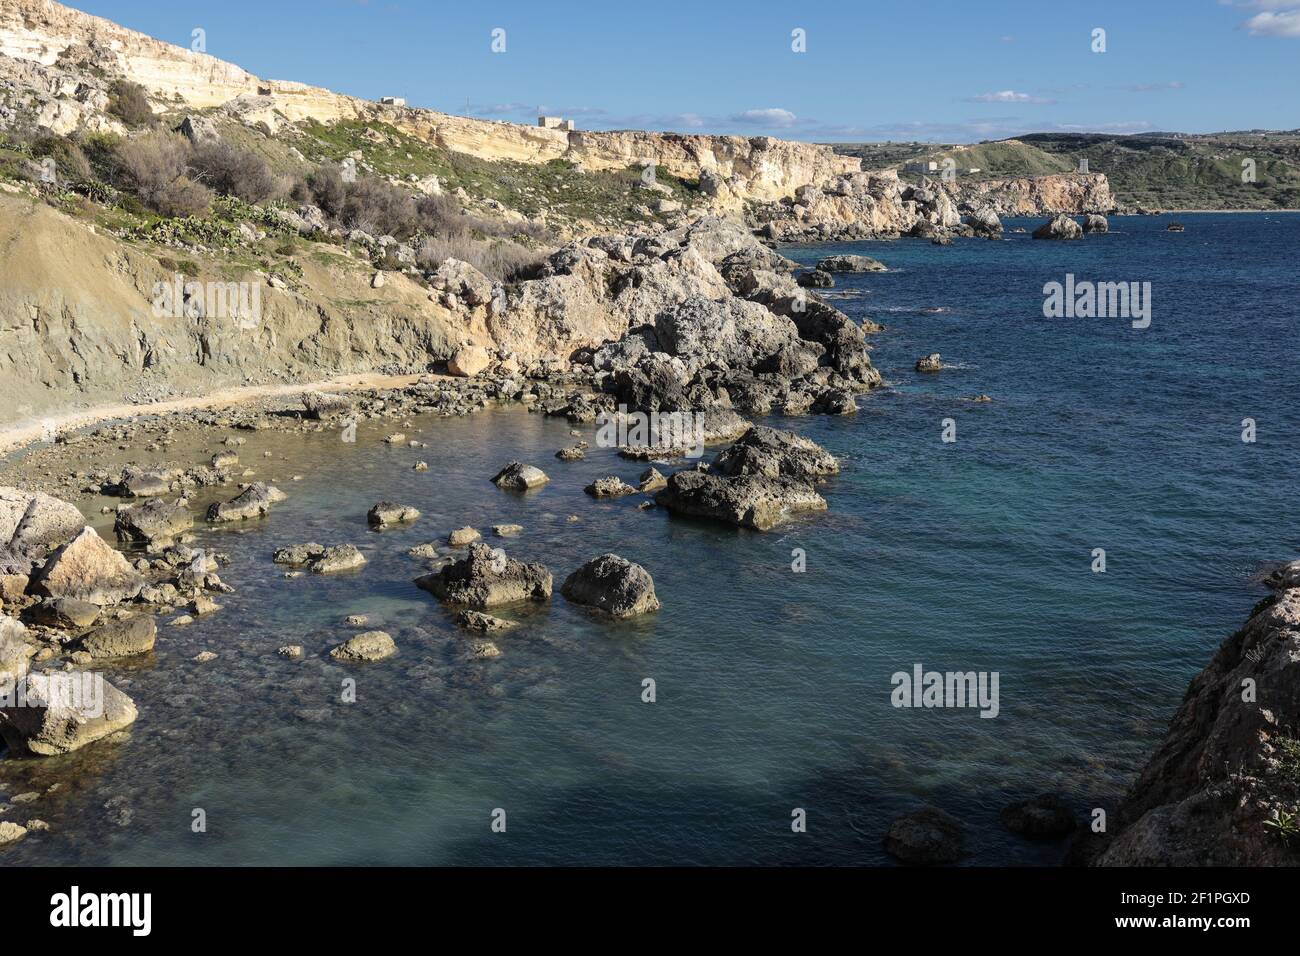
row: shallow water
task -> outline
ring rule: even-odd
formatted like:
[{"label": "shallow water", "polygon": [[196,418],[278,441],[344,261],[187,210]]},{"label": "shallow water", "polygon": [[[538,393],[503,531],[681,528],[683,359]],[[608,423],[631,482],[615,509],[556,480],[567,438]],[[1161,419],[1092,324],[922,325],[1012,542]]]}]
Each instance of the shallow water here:
[{"label": "shallow water", "polygon": [[[420,417],[402,430],[428,449],[382,445],[393,424],[364,424],[354,446],[324,435],[250,434],[240,457],[291,494],[267,519],[234,531],[202,530],[198,543],[230,554],[222,612],[183,628],[163,627],[151,661],[107,673],[141,708],[129,738],[47,761],[0,762],[6,792],[49,787],[35,813],[53,826],[6,851],[5,862],[111,864],[888,863],[879,842],[889,819],[925,801],[940,805],[971,825],[972,863],[1055,863],[1061,846],[1026,843],[1001,829],[996,812],[1011,799],[1058,789],[1079,809],[1114,808],[1196,673],[1264,591],[1249,581],[1263,562],[1292,557],[1298,540],[1295,265],[1300,215],[1185,215],[1186,233],[1164,233],[1165,218],[1112,218],[1113,233],[1076,243],[959,241],[948,248],[913,240],[784,249],[803,263],[837,252],[865,252],[892,267],[888,273],[840,277],[838,308],[885,323],[872,354],[889,387],[860,399],[856,417],[777,419],[843,457],[844,473],[824,487],[831,510],[764,535],[637,510],[641,496],[594,503],[581,487],[606,473],[634,482],[643,467],[596,448],[577,464],[554,460],[573,426],[513,407],[450,420]],[[499,639],[500,659],[467,663],[453,616],[410,582],[426,566],[405,552],[460,525],[523,524],[523,535],[501,542],[513,557],[546,562],[558,584],[550,606],[506,611],[524,623]],[[635,623],[601,623],[557,594],[564,574],[608,549],[643,564],[654,576],[664,609]],[[1152,281],[1152,327],[1138,332],[1121,319],[1043,319],[1043,285],[1072,271],[1079,279]],[[999,672],[1000,716],[981,720],[974,710],[901,710],[890,706],[891,675],[920,663],[927,669]],[[306,541],[358,544],[370,562],[354,574],[286,579],[270,559],[275,547]],[[387,663],[343,667],[324,654],[351,633],[342,619],[358,612],[395,636],[401,654]],[[514,457],[543,466],[553,482],[523,497],[499,491],[487,479]],[[378,533],[366,529],[365,510],[385,497],[422,509],[414,526]],[[915,358],[939,350],[947,367],[937,377],[914,374]],[[792,808],[807,809],[808,833],[791,833]],[[275,655],[286,642],[306,646],[300,663]],[[1242,443],[1241,420],[1258,420],[1258,442]],[[1107,573],[1092,574],[1092,549],[1106,549]],[[956,420],[958,441],[941,443],[942,419]],[[339,702],[347,677],[356,678],[357,703]],[[792,549],[806,550],[807,572],[791,572]],[[493,809],[506,810],[506,833],[490,831]],[[656,681],[656,703],[641,702],[643,678]],[[191,832],[194,808],[206,811],[207,833]],[[205,665],[191,659],[205,648],[220,655]]]}]

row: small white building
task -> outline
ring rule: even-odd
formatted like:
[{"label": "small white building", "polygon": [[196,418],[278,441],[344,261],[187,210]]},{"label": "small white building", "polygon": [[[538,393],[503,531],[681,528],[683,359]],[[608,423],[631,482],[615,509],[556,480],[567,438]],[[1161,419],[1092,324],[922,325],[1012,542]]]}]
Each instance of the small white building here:
[{"label": "small white building", "polygon": [[939,167],[937,161],[918,161],[904,164],[904,172],[926,174],[937,172]]},{"label": "small white building", "polygon": [[572,131],[576,128],[573,120],[568,120],[555,116],[548,116],[542,115],[538,117],[538,126],[544,128]]},{"label": "small white building", "polygon": [[406,107],[406,100],[402,97],[385,96],[380,98],[379,102],[382,105],[398,107]]}]

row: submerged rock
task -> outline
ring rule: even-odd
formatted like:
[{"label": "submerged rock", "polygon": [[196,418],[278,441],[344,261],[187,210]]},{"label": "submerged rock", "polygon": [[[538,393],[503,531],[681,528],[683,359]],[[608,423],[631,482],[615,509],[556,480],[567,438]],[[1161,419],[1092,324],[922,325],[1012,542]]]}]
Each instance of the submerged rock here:
[{"label": "submerged rock", "polygon": [[31,586],[36,593],[53,598],[67,597],[103,606],[119,603],[135,597],[144,585],[144,578],[133,569],[122,554],[114,549],[90,527],[85,527],[76,538],[56,550],[34,576]]},{"label": "submerged rock", "polygon": [[936,373],[941,371],[942,367],[940,353],[931,353],[917,360],[915,370],[919,373]]},{"label": "submerged rock", "polygon": [[884,839],[884,848],[889,854],[906,863],[925,865],[956,862],[965,855],[965,827],[959,820],[939,808],[927,807],[896,819],[890,825]]},{"label": "submerged rock", "polygon": [[330,657],[336,660],[348,662],[370,662],[382,660],[392,656],[397,652],[396,644],[388,633],[381,631],[369,631],[354,636],[330,651]]},{"label": "submerged rock", "polygon": [[207,513],[207,521],[212,522],[228,522],[252,519],[266,515],[273,504],[285,499],[285,494],[275,487],[262,482],[255,482],[234,499],[224,503],[213,503]]},{"label": "submerged rock", "polygon": [[1011,803],[1000,811],[1000,820],[1011,832],[1034,839],[1059,839],[1071,833],[1077,825],[1077,819],[1059,795],[1046,793],[1028,800]]},{"label": "submerged rock", "polygon": [[561,589],[563,596],[571,602],[593,608],[616,618],[626,618],[658,610],[662,606],[656,595],[652,577],[644,568],[613,553],[607,553],[588,562],[567,577]]},{"label": "submerged rock", "polygon": [[499,632],[511,629],[517,626],[517,622],[507,620],[473,610],[463,610],[457,615],[456,622],[460,625],[468,629],[489,633]]},{"label": "submerged rock", "polygon": [[552,575],[541,563],[527,563],[508,558],[503,550],[480,543],[470,544],[468,555],[432,573],[416,579],[417,586],[432,593],[447,603],[481,609],[519,601],[548,601],[552,591]]},{"label": "submerged rock", "polygon": [[28,675],[19,682],[14,699],[0,710],[0,732],[14,752],[45,756],[69,753],[126,727],[136,719],[137,710],[130,698],[96,674],[55,672]]},{"label": "submerged rock", "polygon": [[490,480],[500,488],[516,491],[524,491],[539,487],[549,481],[548,476],[540,469],[534,466],[515,461],[508,464]]}]

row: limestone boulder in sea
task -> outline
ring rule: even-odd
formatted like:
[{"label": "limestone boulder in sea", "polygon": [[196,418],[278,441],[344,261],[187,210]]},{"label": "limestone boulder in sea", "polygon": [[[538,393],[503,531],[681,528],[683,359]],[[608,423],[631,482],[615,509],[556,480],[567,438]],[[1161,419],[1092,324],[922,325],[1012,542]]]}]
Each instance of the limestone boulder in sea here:
[{"label": "limestone boulder in sea", "polygon": [[131,699],[97,674],[90,672],[57,672],[30,673],[19,682],[13,695],[0,710],[0,732],[14,753],[47,756],[70,753],[129,726],[137,718],[137,708]]},{"label": "limestone boulder in sea", "polygon": [[386,501],[375,504],[369,511],[367,515],[368,523],[373,527],[384,527],[412,522],[420,518],[420,511],[412,506],[398,504],[391,502]]},{"label": "limestone boulder in sea", "polygon": [[251,484],[239,495],[227,502],[212,504],[207,513],[207,521],[219,523],[239,521],[257,518],[268,514],[273,504],[283,501],[286,495],[276,487],[262,482],[256,482]]},{"label": "limestone boulder in sea", "polygon": [[1032,239],[1055,240],[1076,240],[1083,237],[1083,229],[1076,220],[1064,214],[1059,214],[1051,220],[1035,229],[1032,235]]},{"label": "limestone boulder in sea", "polygon": [[628,618],[657,610],[662,606],[656,594],[652,576],[640,565],[612,553],[606,553],[586,563],[567,577],[561,589],[563,596],[571,602],[589,607],[615,618]]},{"label": "limestone boulder in sea", "polygon": [[552,592],[552,575],[541,563],[527,563],[508,557],[503,550],[479,542],[470,545],[466,556],[434,572],[416,579],[417,586],[432,593],[446,603],[481,610],[500,605],[523,601],[544,602],[549,600]]},{"label": "limestone boulder in sea", "polygon": [[73,645],[74,650],[85,654],[90,659],[116,658],[144,654],[154,649],[157,633],[156,619],[149,614],[123,620],[111,621],[84,634]]},{"label": "limestone boulder in sea", "polygon": [[170,502],[160,498],[154,498],[138,506],[120,509],[115,517],[114,532],[119,541],[155,545],[174,540],[192,527],[193,517],[189,510],[180,502]]},{"label": "limestone boulder in sea", "polygon": [[691,470],[676,472],[669,477],[666,487],[655,495],[656,503],[681,516],[710,519],[763,531],[769,530],[801,512],[825,511],[827,507],[825,499],[807,482],[788,478],[775,479],[756,476],[729,477]]},{"label": "limestone boulder in sea", "polygon": [[491,480],[500,488],[513,491],[527,491],[541,486],[549,481],[548,477],[540,468],[517,461],[513,461],[500,470]]},{"label": "limestone boulder in sea", "polygon": [[330,657],[338,661],[351,662],[373,662],[383,660],[397,653],[397,647],[392,637],[387,632],[375,630],[355,635],[330,651]]},{"label": "limestone boulder in sea", "polygon": [[826,257],[818,262],[816,268],[826,273],[857,273],[886,271],[886,266],[875,259],[866,256],[845,254]]}]

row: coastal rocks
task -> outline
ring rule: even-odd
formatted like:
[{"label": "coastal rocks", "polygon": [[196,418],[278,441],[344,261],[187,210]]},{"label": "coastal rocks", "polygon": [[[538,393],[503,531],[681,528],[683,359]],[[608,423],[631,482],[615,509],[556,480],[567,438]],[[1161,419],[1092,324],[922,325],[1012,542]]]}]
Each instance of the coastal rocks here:
[{"label": "coastal rocks", "polygon": [[158,497],[138,506],[119,510],[114,521],[114,532],[119,541],[154,545],[174,540],[182,535],[192,527],[193,517],[187,508],[178,502],[168,502]]},{"label": "coastal rocks", "polygon": [[471,264],[462,260],[449,257],[441,262],[436,270],[429,277],[430,286],[435,290],[454,296],[465,304],[471,307],[485,305],[492,299],[493,283],[489,278]]},{"label": "coastal rocks", "polygon": [[576,445],[557,450],[555,457],[562,461],[569,462],[581,460],[585,458],[585,450],[581,445]]},{"label": "coastal rocks", "polygon": [[354,545],[345,544],[327,548],[307,563],[307,570],[314,574],[329,574],[358,569],[366,564],[366,558]]},{"label": "coastal rocks", "polygon": [[348,416],[352,411],[352,402],[340,395],[321,392],[308,392],[303,395],[302,402],[307,418],[319,421],[328,421]]},{"label": "coastal rocks", "polygon": [[0,615],[0,689],[6,687],[10,681],[16,681],[27,673],[30,660],[35,653],[35,648],[27,643],[27,630],[20,622],[13,618]]},{"label": "coastal rocks", "polygon": [[413,522],[421,516],[419,510],[413,507],[386,502],[376,503],[368,512],[367,519],[370,526],[375,527],[382,527]]},{"label": "coastal rocks", "polygon": [[836,255],[821,259],[817,264],[816,269],[826,273],[859,273],[888,271],[886,266],[878,261],[867,256],[855,255]]},{"label": "coastal rocks", "polygon": [[549,481],[548,476],[540,469],[534,466],[515,461],[508,464],[491,479],[493,483],[502,489],[521,492],[537,488]]},{"label": "coastal rocks", "polygon": [[417,586],[430,592],[448,604],[459,605],[481,610],[498,605],[522,601],[546,602],[552,593],[552,576],[545,566],[537,563],[526,563],[507,557],[502,549],[493,549],[482,543],[471,544],[467,556],[433,573],[416,579]]},{"label": "coastal rocks", "polygon": [[136,597],[145,582],[142,576],[130,566],[123,555],[111,547],[91,527],[85,527],[79,535],[51,555],[32,580],[32,589],[38,594],[53,598],[71,598],[102,606],[114,604]]},{"label": "coastal rocks", "polygon": [[814,269],[798,276],[796,281],[799,286],[805,288],[832,288],[834,284],[834,279],[831,273],[820,269]]},{"label": "coastal rocks", "polygon": [[666,487],[655,495],[655,503],[684,516],[710,519],[759,530],[769,530],[799,512],[826,510],[826,501],[806,482],[788,478],[774,479],[752,476],[731,478],[699,471],[679,471],[670,476]]},{"label": "coastal rocks", "polygon": [[965,218],[965,223],[970,226],[975,235],[986,238],[995,239],[1001,238],[1003,233],[1003,224],[995,211],[991,207],[986,206],[972,210]]},{"label": "coastal rocks", "polygon": [[1300,812],[1300,680],[1300,587],[1290,586],[1294,579],[1284,572],[1276,582],[1284,588],[1258,604],[1244,626],[1225,640],[1204,670],[1194,677],[1165,735],[1120,806],[1109,843],[1084,831],[1080,852],[1102,866],[1257,866],[1294,865],[1300,857],[1283,832],[1288,816]]},{"label": "coastal rocks", "polygon": [[212,504],[207,513],[207,521],[212,522],[231,522],[258,518],[267,514],[273,504],[285,499],[285,494],[275,487],[262,482],[255,482],[247,487],[241,494],[228,502]]},{"label": "coastal rocks", "polygon": [[90,659],[117,658],[146,653],[154,649],[157,633],[156,620],[151,616],[142,616],[125,620],[113,621],[94,629],[81,637],[75,644],[74,649],[87,655]]},{"label": "coastal rocks", "polygon": [[1033,231],[1032,238],[1036,240],[1076,240],[1082,238],[1083,231],[1077,221],[1062,213]]},{"label": "coastal rocks", "polygon": [[654,493],[666,487],[667,479],[656,469],[652,467],[645,470],[640,476],[637,490],[644,493]]},{"label": "coastal rocks", "polygon": [[388,633],[376,630],[358,634],[332,649],[328,655],[334,660],[352,663],[363,662],[374,662],[383,660],[396,654],[397,648],[393,639]]},{"label": "coastal rocks", "polygon": [[156,497],[168,494],[171,489],[171,481],[166,474],[130,467],[124,470],[116,488],[117,494],[125,498],[135,498]]},{"label": "coastal rocks", "polygon": [[828,389],[820,395],[814,402],[811,409],[814,413],[830,415],[842,415],[853,414],[857,412],[857,406],[853,393],[845,389]]},{"label": "coastal rocks", "polygon": [[1000,811],[1000,820],[1007,829],[1014,833],[1033,839],[1049,840],[1062,838],[1072,832],[1078,824],[1074,814],[1057,794],[1046,793],[1030,799],[1009,804]]},{"label": "coastal rocks", "polygon": [[942,367],[940,353],[931,353],[917,360],[915,367],[915,371],[919,373],[937,373],[941,371]]},{"label": "coastal rocks", "polygon": [[456,351],[448,361],[448,372],[453,375],[464,377],[474,377],[484,371],[490,363],[490,356],[485,348],[478,346],[467,346]]},{"label": "coastal rocks", "polygon": [[[719,302],[694,296],[656,315],[655,332],[660,348],[683,362],[686,370],[698,369],[710,364],[729,368],[771,372],[787,377],[800,377],[816,369],[824,349],[801,339],[795,323],[759,304],[736,299]],[[673,411],[671,403],[659,403]],[[629,407],[641,407],[629,401]]]},{"label": "coastal rocks", "polygon": [[808,482],[836,474],[840,471],[838,459],[814,442],[799,435],[765,426],[753,426],[735,442],[717,455],[709,469],[710,475],[739,476],[783,477],[799,479]]},{"label": "coastal rocks", "polygon": [[939,808],[927,807],[896,819],[890,824],[883,842],[885,851],[903,862],[916,865],[930,865],[956,862],[965,855],[965,827],[959,820]]},{"label": "coastal rocks", "polygon": [[305,654],[305,649],[300,645],[285,645],[277,648],[277,654],[282,657],[288,660],[299,660],[303,658]]},{"label": "coastal rocks", "polygon": [[132,723],[137,718],[137,708],[130,698],[96,674],[56,672],[26,675],[20,682],[13,698],[22,705],[0,707],[0,732],[14,753],[48,756],[69,753],[120,730]]},{"label": "coastal rocks", "polygon": [[0,821],[0,847],[7,846],[16,842],[24,837],[28,831],[24,826],[8,821]]},{"label": "coastal rocks", "polygon": [[12,487],[0,487],[0,552],[8,552],[17,556],[39,555],[44,551],[67,542],[85,526],[85,519],[77,507],[67,502],[39,492],[28,492]]},{"label": "coastal rocks", "polygon": [[272,559],[274,563],[295,566],[300,566],[321,555],[325,550],[325,546],[313,542],[277,549],[273,554]]},{"label": "coastal rocks", "polygon": [[448,546],[461,547],[469,545],[481,539],[481,535],[479,531],[472,527],[467,526],[461,528],[455,529],[448,534]]},{"label": "coastal rocks", "polygon": [[510,621],[481,612],[472,610],[463,610],[457,616],[456,621],[459,625],[468,629],[486,633],[497,633],[512,629],[517,626],[516,622]]},{"label": "coastal rocks", "polygon": [[644,568],[613,553],[607,553],[588,562],[567,577],[561,589],[563,596],[571,602],[590,607],[616,618],[622,619],[658,610],[662,605],[656,596],[652,577]]},{"label": "coastal rocks", "polygon": [[1093,213],[1085,215],[1085,220],[1083,226],[1083,232],[1087,234],[1095,233],[1100,234],[1108,233],[1109,229],[1109,222],[1105,216]]},{"label": "coastal rocks", "polygon": [[491,529],[494,536],[501,537],[513,537],[523,532],[523,526],[518,524],[508,523],[493,525]]},{"label": "coastal rocks", "polygon": [[598,499],[614,498],[636,493],[638,489],[626,483],[616,476],[608,476],[596,480],[584,488],[585,493]]},{"label": "coastal rocks", "polygon": [[98,619],[101,611],[100,607],[86,601],[69,598],[59,598],[40,602],[32,606],[27,613],[30,621],[44,626],[71,629],[88,627]]}]

